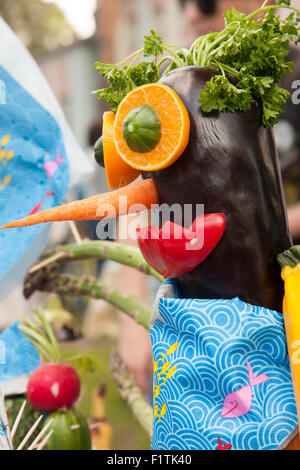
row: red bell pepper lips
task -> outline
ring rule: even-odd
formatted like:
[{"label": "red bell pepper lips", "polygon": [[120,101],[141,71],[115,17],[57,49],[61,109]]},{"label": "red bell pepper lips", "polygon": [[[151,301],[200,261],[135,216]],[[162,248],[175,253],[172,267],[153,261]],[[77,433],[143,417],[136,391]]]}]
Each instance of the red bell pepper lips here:
[{"label": "red bell pepper lips", "polygon": [[226,219],[224,214],[218,213],[213,214],[207,214],[197,217],[189,229],[170,222],[165,222],[160,230],[156,227],[149,226],[141,228],[137,228],[138,242],[139,247],[146,261],[158,272],[166,278],[173,277],[179,277],[191,271],[204,261],[217,245],[222,237],[225,229]]}]

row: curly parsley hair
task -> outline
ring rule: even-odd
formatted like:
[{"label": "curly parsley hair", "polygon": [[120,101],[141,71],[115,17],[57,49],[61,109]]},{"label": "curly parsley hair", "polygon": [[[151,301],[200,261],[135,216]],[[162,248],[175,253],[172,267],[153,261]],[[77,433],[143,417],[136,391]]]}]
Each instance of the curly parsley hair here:
[{"label": "curly parsley hair", "polygon": [[[224,30],[217,32],[211,32],[197,38],[189,49],[165,43],[162,37],[153,30],[144,37],[144,47],[117,64],[96,63],[96,68],[102,76],[108,80],[109,86],[95,92],[99,99],[104,99],[115,113],[121,102],[130,91],[139,86],[159,81],[162,76],[174,69],[187,66],[214,68],[217,73],[206,84],[205,89],[201,91],[199,102],[203,110],[208,113],[215,110],[232,112],[249,110],[255,99],[262,107],[262,124],[268,127],[275,124],[282,113],[284,105],[290,97],[290,93],[279,86],[283,76],[291,72],[295,63],[286,61],[290,48],[290,42],[300,43],[300,9],[291,6],[291,0],[277,0],[275,5],[271,0],[262,0],[262,5],[250,14],[243,13],[232,7],[224,13]],[[279,7],[285,10],[287,14],[284,18],[276,15],[275,10]]]},{"label": "curly parsley hair", "polygon": [[[191,0],[194,1],[196,3],[198,8],[203,14],[208,15],[212,15],[216,13],[217,8],[217,4],[218,0]],[[190,0],[180,0],[182,7],[184,7],[188,1],[192,1]]]}]

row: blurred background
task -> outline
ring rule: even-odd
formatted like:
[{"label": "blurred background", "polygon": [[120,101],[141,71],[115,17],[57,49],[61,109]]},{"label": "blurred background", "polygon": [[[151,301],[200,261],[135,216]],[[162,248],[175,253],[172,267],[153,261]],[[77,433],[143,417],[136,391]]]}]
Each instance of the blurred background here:
[{"label": "blurred background", "polygon": [[[70,200],[107,191],[104,171],[93,162],[93,145],[101,134],[102,114],[107,108],[90,93],[104,85],[93,66],[96,61],[114,63],[126,57],[132,52],[142,47],[144,35],[153,28],[169,42],[188,47],[197,36],[223,28],[222,12],[232,6],[246,12],[254,10],[262,4],[262,0],[32,0],[0,0],[0,14],[20,38],[37,61],[62,107],[75,136],[82,148],[86,151],[94,165],[94,173],[88,181],[84,181],[69,195]],[[67,341],[65,350],[87,351],[100,361],[101,366],[99,372],[86,379],[86,391],[80,402],[80,408],[87,417],[91,414],[91,393],[99,383],[105,384],[105,414],[112,428],[111,449],[149,449],[149,438],[135,421],[130,411],[119,396],[110,376],[108,368],[108,359],[111,348],[116,345],[150,403],[152,390],[152,362],[150,340],[148,332],[104,302],[77,298],[62,298],[63,307],[74,315],[80,327],[80,338],[73,332],[73,341]],[[300,107],[290,101],[287,105],[285,114],[274,130],[278,147],[287,200],[289,207],[289,217],[294,240],[300,240]],[[93,274],[107,284],[119,288],[129,294],[134,294],[146,303],[152,304],[157,286],[155,282],[129,268],[121,267],[111,262],[101,263],[88,262],[83,265],[73,267],[74,272]],[[20,288],[0,304],[0,328],[4,328],[15,319],[39,306],[45,306],[49,300],[48,296],[36,293],[30,301],[25,302]],[[74,240],[67,224],[53,225],[48,247]],[[295,70],[285,81],[283,85],[292,92],[292,82],[300,78],[300,61],[298,49],[292,46],[290,54],[296,65]],[[81,223],[77,228],[82,238],[96,238],[96,223]],[[293,5],[300,7],[300,1],[293,0]]]}]

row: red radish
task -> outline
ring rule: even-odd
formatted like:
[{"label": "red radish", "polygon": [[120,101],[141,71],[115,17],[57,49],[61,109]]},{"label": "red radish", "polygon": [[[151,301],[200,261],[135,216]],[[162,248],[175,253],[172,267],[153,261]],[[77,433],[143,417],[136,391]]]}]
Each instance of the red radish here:
[{"label": "red radish", "polygon": [[63,408],[67,408],[71,407],[78,397],[80,392],[80,380],[78,375],[74,368],[66,364],[53,362],[51,363],[46,363],[38,367],[31,376],[27,388],[27,398],[34,408],[46,412],[52,412]]}]

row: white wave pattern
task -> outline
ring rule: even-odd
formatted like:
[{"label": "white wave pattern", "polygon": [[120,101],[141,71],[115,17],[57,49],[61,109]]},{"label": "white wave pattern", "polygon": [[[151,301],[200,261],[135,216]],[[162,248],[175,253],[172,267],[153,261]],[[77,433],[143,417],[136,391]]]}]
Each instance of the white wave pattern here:
[{"label": "white wave pattern", "polygon": [[[219,439],[225,444],[230,444],[232,450],[270,450],[279,448],[297,426],[297,416],[287,351],[282,315],[277,312],[248,304],[237,298],[230,300],[188,300],[172,298],[161,298],[158,310],[163,321],[157,320],[151,332],[154,362],[159,361],[160,371],[166,362],[170,362],[167,369],[173,371],[167,379],[167,372],[159,378],[160,392],[154,401],[159,410],[165,410],[155,416],[152,443],[152,450],[218,450]],[[221,412],[226,395],[248,385],[249,378],[246,360],[250,363],[255,377],[265,373],[269,378],[266,382],[253,386],[251,407],[248,413],[235,418],[221,417]]]}]

